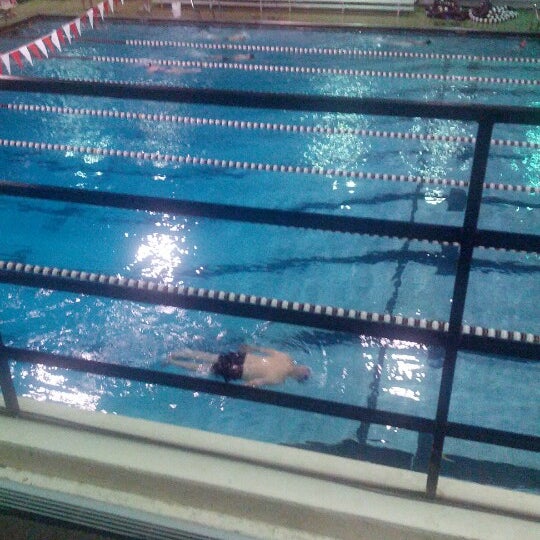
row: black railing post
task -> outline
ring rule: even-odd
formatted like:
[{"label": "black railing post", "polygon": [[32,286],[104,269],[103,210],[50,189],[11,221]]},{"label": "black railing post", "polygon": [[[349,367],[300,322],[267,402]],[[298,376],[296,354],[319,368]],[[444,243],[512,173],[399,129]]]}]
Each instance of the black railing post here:
[{"label": "black railing post", "polygon": [[0,389],[1,389],[7,411],[13,415],[17,415],[20,410],[16,393],[10,371],[7,357],[2,339],[0,335]]},{"label": "black railing post", "polygon": [[460,344],[462,323],[469,278],[474,246],[474,236],[477,229],[490,144],[493,128],[493,120],[489,118],[484,118],[479,123],[471,174],[471,178],[462,230],[461,247],[456,272],[449,322],[449,337],[447,343],[441,379],[432,449],[428,469],[426,491],[427,497],[434,498],[436,493],[448,420],[449,409],[458,350]]}]

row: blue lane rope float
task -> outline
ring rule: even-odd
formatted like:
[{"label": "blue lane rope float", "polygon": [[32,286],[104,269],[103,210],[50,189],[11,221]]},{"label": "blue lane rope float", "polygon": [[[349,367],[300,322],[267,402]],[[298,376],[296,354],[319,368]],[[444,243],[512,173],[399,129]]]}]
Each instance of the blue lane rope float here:
[{"label": "blue lane rope float", "polygon": [[[332,176],[358,179],[363,180],[376,180],[468,188],[468,181],[412,175],[368,172],[315,166],[304,166],[228,160],[185,155],[162,154],[161,152],[151,152],[103,148],[80,145],[76,145],[7,139],[0,139],[0,146],[15,148],[26,148],[40,150],[69,152],[154,161],[213,167],[225,169],[237,169],[298,174],[309,174],[321,176]],[[540,186],[513,185],[491,182],[483,184],[484,188],[502,191],[535,194],[540,194]]]},{"label": "blue lane rope float", "polygon": [[535,86],[540,84],[540,80],[532,79],[497,77],[489,77],[407,72],[397,72],[378,70],[367,70],[294,66],[272,65],[237,62],[168,60],[95,55],[89,56],[57,55],[56,58],[71,60],[83,60],[104,63],[112,63],[146,65],[155,65],[188,69],[220,69],[256,72],[263,72],[332,75],[337,75],[361,77],[401,78],[419,80],[432,80],[456,82],[467,82],[501,84],[530,85]]},{"label": "blue lane rope float", "polygon": [[[109,109],[95,109],[12,103],[0,103],[0,108],[21,112],[40,112],[70,115],[91,116],[161,122],[167,122],[194,125],[214,126],[238,129],[275,131],[284,132],[347,135],[366,137],[389,138],[441,142],[475,144],[477,137],[467,136],[452,136],[436,134],[424,134],[341,127],[332,127],[277,123],[198,117],[183,116],[161,113],[145,113],[137,111],[129,111],[125,112]],[[491,145],[536,149],[540,149],[540,143],[524,141],[497,139],[491,139]]]},{"label": "blue lane rope float", "polygon": [[[193,287],[178,286],[141,279],[136,279],[89,272],[0,260],[0,271],[12,274],[44,276],[83,283],[96,283],[120,289],[136,289],[142,291],[157,292],[168,295],[187,298],[203,298],[238,305],[249,305],[273,308],[277,310],[299,312],[359,321],[372,322],[404,327],[448,333],[449,323],[444,321],[424,319],[330,306],[285,300],[248,294]],[[540,345],[540,335],[529,333],[462,324],[460,332],[464,335],[493,338],[532,345]]]}]

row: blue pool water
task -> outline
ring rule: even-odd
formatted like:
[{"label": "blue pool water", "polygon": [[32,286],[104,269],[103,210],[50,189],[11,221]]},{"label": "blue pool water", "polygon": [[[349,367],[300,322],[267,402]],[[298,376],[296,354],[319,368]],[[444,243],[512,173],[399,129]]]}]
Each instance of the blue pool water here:
[{"label": "blue pool water", "polygon": [[[448,320],[457,252],[453,249],[419,242],[281,228],[5,197],[0,199],[0,246],[0,259],[86,270],[206,288],[422,318]],[[422,35],[288,29],[181,26],[145,26],[110,23],[85,34],[57,56],[25,67],[25,74],[42,77],[82,78],[199,87],[532,106],[540,104],[537,63],[518,62],[522,58],[539,58],[540,43],[533,40],[522,50],[517,39],[435,35],[427,45]],[[475,126],[463,122],[261,110],[1,92],[0,101],[0,139],[41,142],[275,165],[386,173],[468,181],[473,145],[421,138],[426,135],[475,137]],[[218,352],[246,342],[282,349],[314,370],[310,384],[286,383],[284,391],[362,405],[377,390],[380,409],[434,417],[440,380],[440,358],[432,358],[424,345],[341,334],[212,314],[2,285],[0,332],[7,344],[157,369],[168,352],[185,346]],[[456,225],[461,223],[460,191],[446,185],[434,186],[299,172],[280,172],[164,162],[154,159],[100,156],[83,151],[0,147],[0,177],[18,181],[263,207]],[[40,400],[58,401],[86,409],[136,416],[260,440],[284,443],[314,441],[329,444],[355,438],[358,424],[217,397],[21,364],[14,366],[19,393]],[[539,365],[461,354],[457,365],[451,420],[538,435]],[[539,255],[476,250],[465,316],[467,324],[539,333]],[[529,146],[493,145],[486,181],[540,187],[540,127],[496,126],[495,139],[525,141]],[[539,233],[538,194],[485,190],[480,226],[484,228]],[[537,457],[525,453],[448,441],[445,452],[539,468]],[[373,445],[415,453],[416,434],[388,426],[370,426],[369,439]],[[1,52],[34,39],[50,28],[51,20],[0,37]],[[344,49],[341,54],[261,51],[261,47],[275,46]],[[126,45],[116,41],[142,38],[186,42],[183,46]],[[382,137],[349,130],[373,130],[412,133],[416,139]],[[513,57],[511,62],[455,58],[457,54]],[[398,74],[436,74],[439,79],[406,78]],[[305,127],[326,127],[335,132],[313,133]],[[264,124],[263,129],[247,129],[246,122]],[[383,51],[404,52],[407,56],[383,56]],[[154,115],[182,117],[182,121],[150,117]],[[126,112],[138,114],[137,118],[113,117]],[[253,58],[233,58],[238,54],[253,54]],[[201,61],[227,65],[203,66]],[[365,56],[350,51],[373,51]],[[285,126],[304,126],[303,132]]]}]

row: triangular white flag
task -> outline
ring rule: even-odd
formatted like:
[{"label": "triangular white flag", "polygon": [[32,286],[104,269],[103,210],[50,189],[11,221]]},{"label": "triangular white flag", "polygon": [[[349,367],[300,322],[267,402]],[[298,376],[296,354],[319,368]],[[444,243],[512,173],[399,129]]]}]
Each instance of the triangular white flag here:
[{"label": "triangular white flag", "polygon": [[88,17],[89,22],[92,29],[94,26],[94,12],[93,7],[86,12]]},{"label": "triangular white flag", "polygon": [[32,66],[33,64],[33,63],[31,55],[26,45],[23,46],[19,48],[19,50],[21,53],[27,60]]},{"label": "triangular white flag", "polygon": [[51,33],[50,36],[52,42],[59,51],[61,51],[61,45],[59,40],[58,35],[56,31],[55,31]]},{"label": "triangular white flag", "polygon": [[72,37],[70,28],[70,24],[66,24],[62,26],[62,28],[66,37],[67,38],[69,43],[71,43]]},{"label": "triangular white flag", "polygon": [[79,36],[81,35],[81,20],[80,18],[76,18],[74,22],[76,26]]},{"label": "triangular white flag", "polygon": [[48,58],[48,52],[46,47],[42,39],[40,38],[34,42],[43,55],[47,58]]},{"label": "triangular white flag", "polygon": [[114,11],[114,0],[108,0],[109,9],[112,14]]},{"label": "triangular white flag", "polygon": [[99,10],[102,21],[104,18],[104,2],[100,2],[97,6],[98,10]]},{"label": "triangular white flag", "polygon": [[4,54],[0,56],[9,74],[11,74],[11,67],[10,63],[9,54]]}]

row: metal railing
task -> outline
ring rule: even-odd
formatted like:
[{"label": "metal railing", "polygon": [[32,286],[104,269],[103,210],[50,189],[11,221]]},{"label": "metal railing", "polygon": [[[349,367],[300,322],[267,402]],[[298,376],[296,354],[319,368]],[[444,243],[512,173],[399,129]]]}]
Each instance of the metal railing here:
[{"label": "metal railing", "polygon": [[[258,9],[261,16],[264,10],[269,11],[273,9],[287,9],[290,14],[293,10],[319,9],[339,11],[343,15],[346,13],[352,13],[360,11],[396,11],[398,16],[403,11],[414,11],[414,0],[197,0],[196,5],[191,2],[194,10],[206,7],[213,11],[215,3],[219,12],[225,7],[238,8]],[[156,3],[161,3],[156,0]]]},{"label": "metal railing", "polygon": [[445,350],[437,409],[434,419],[379,410],[337,402],[152,370],[87,360],[75,357],[0,345],[0,383],[7,411],[15,415],[19,413],[18,401],[8,364],[9,360],[38,363],[84,372],[203,392],[375,424],[389,425],[431,435],[433,439],[427,474],[426,495],[433,499],[436,495],[445,437],[451,437],[536,452],[540,452],[540,437],[448,421],[457,353],[464,350],[531,360],[540,359],[540,336],[463,327],[463,315],[474,248],[479,246],[540,253],[540,235],[511,233],[477,229],[492,130],[495,123],[540,125],[540,108],[430,103],[390,100],[229,91],[73,80],[47,80],[16,77],[0,77],[0,91],[10,91],[147,100],[300,111],[320,111],[390,116],[450,119],[476,122],[478,127],[464,220],[461,227],[421,224],[382,219],[369,219],[177,200],[29,184],[0,180],[0,195],[129,209],[147,210],[244,222],[455,243],[460,245],[449,320],[441,324],[416,324],[415,320],[398,321],[396,317],[381,317],[363,312],[279,301],[246,295],[163,285],[142,280],[121,279],[105,275],[0,261],[0,282],[191,309],[351,333],[394,338],[439,346]]}]

